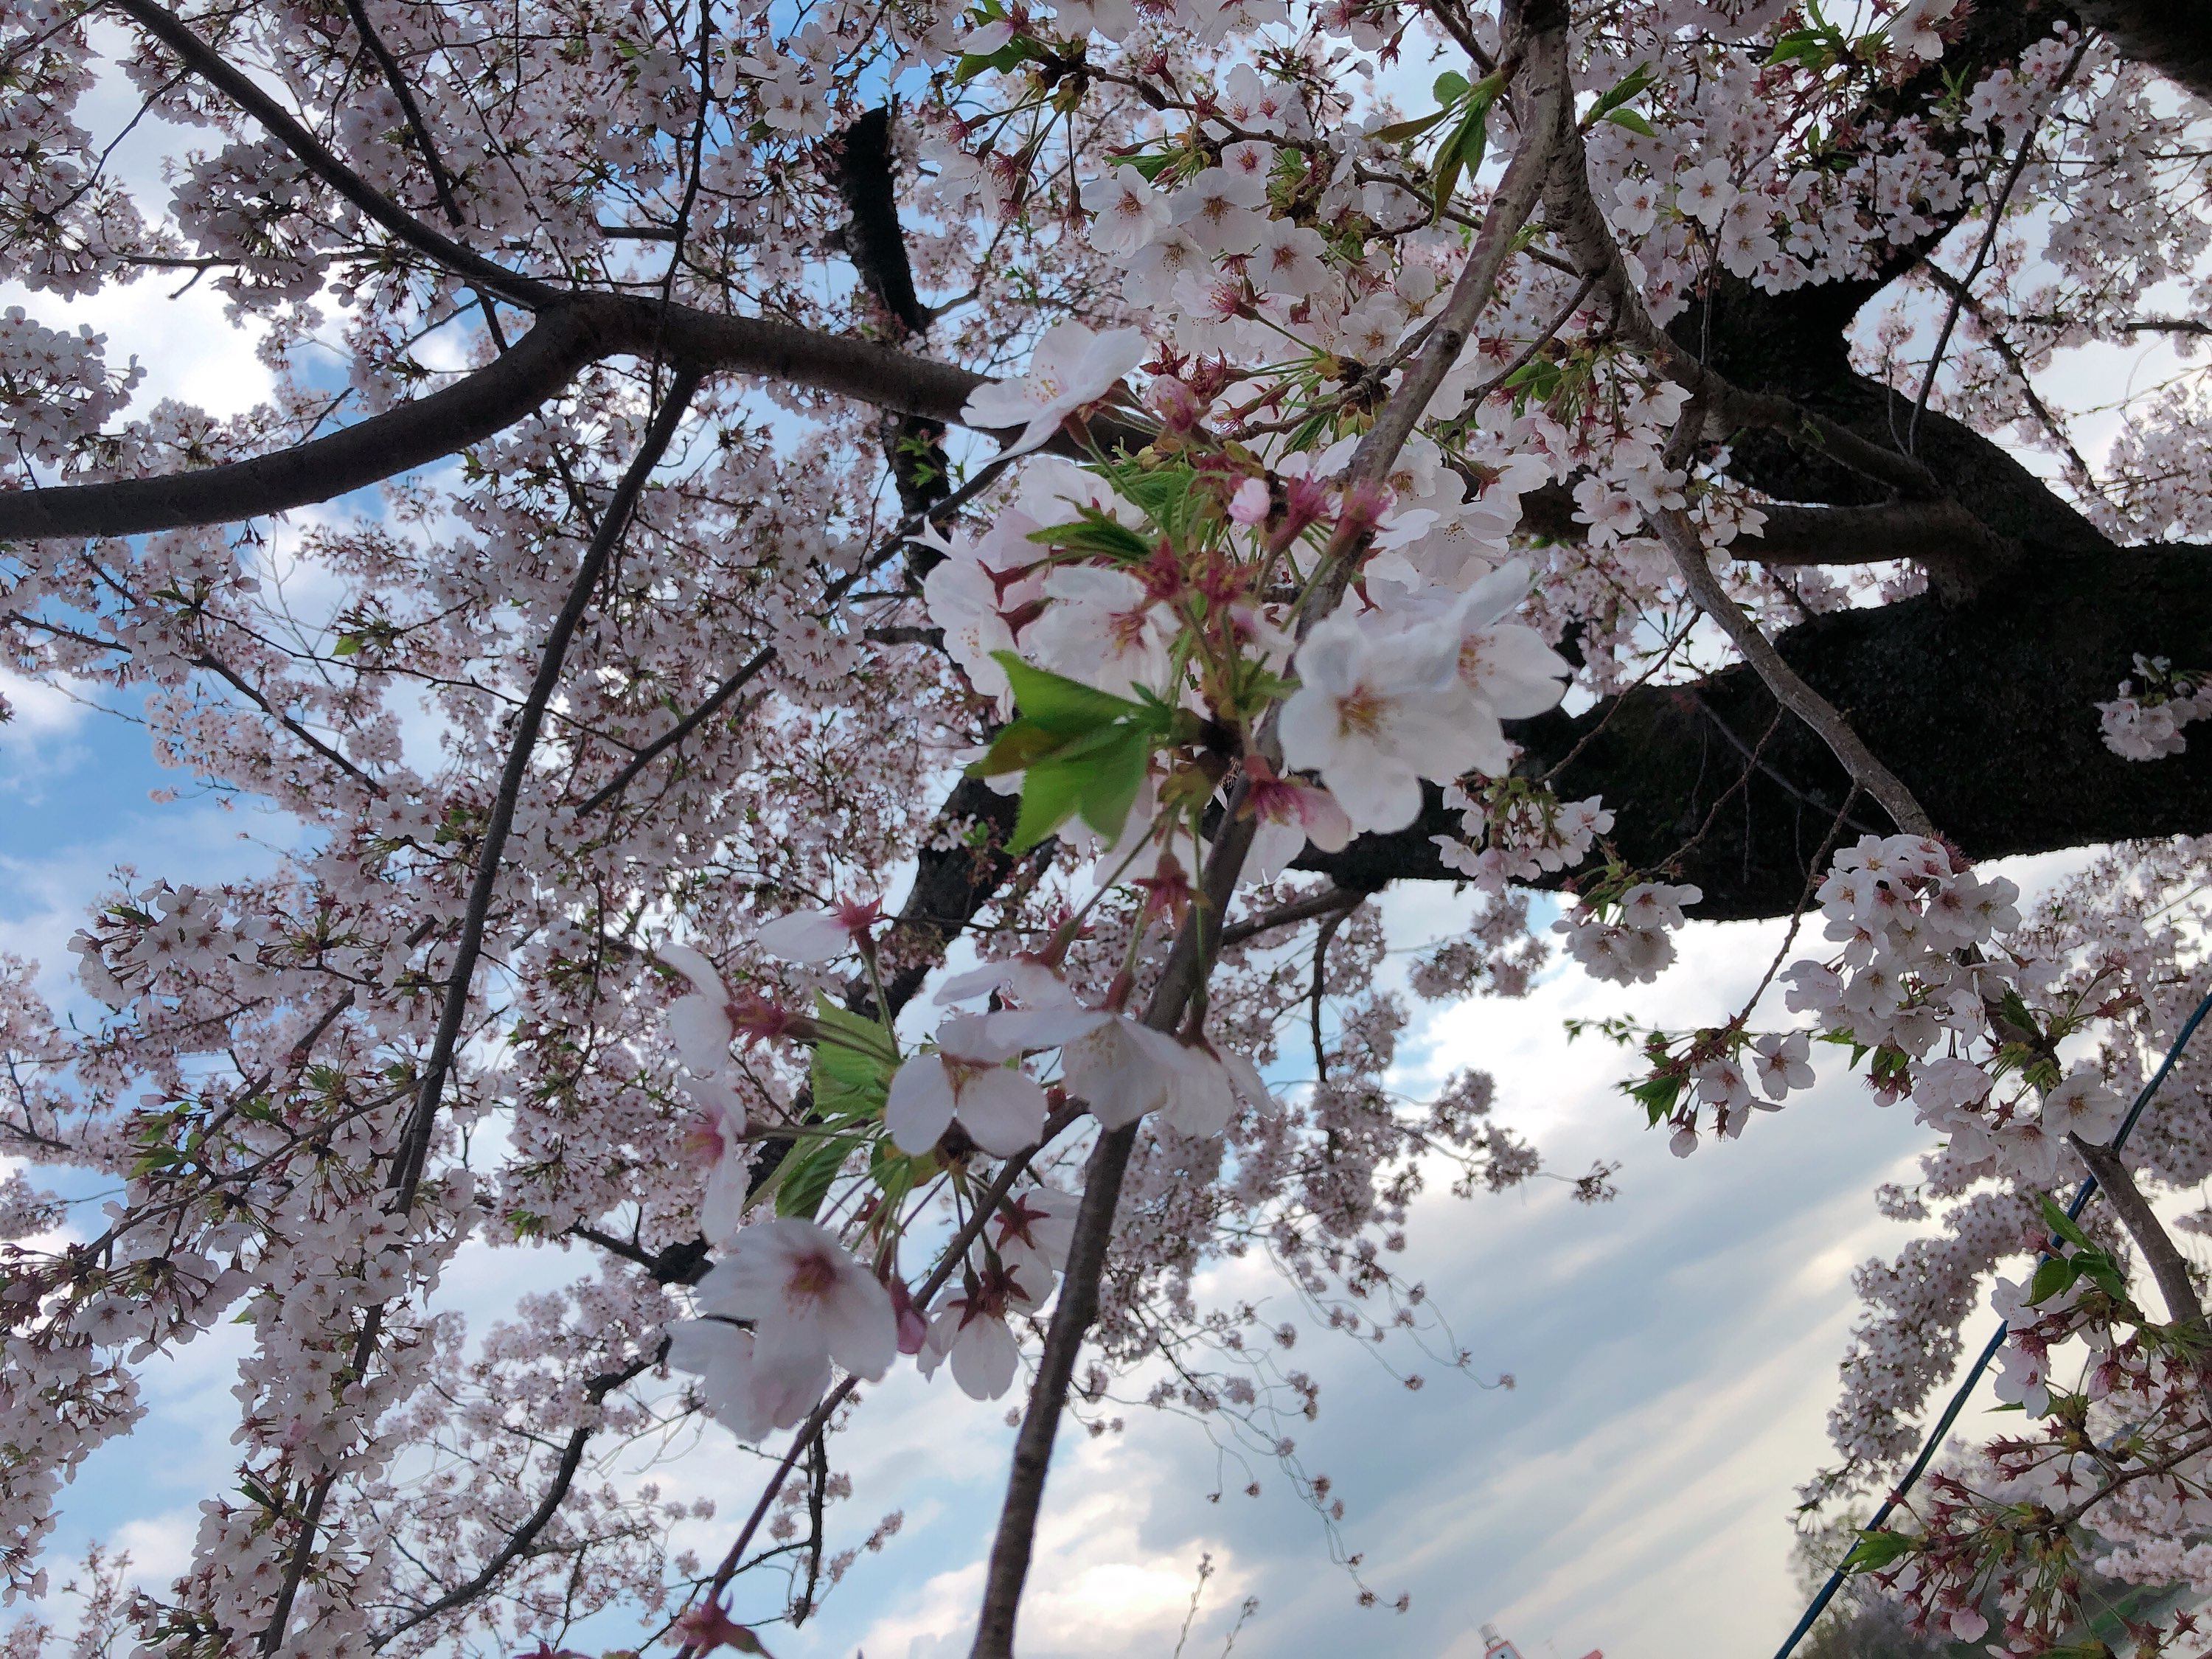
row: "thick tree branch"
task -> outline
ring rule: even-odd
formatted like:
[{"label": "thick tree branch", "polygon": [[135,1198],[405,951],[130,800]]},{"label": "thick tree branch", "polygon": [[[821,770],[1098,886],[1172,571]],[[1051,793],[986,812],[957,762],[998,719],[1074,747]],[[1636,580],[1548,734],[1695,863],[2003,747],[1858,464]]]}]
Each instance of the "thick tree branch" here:
[{"label": "thick tree branch", "polygon": [[0,492],[0,541],[70,537],[120,537],[184,526],[233,522],[325,501],[438,461],[513,425],[558,393],[590,362],[617,349],[588,306],[549,309],[510,351],[443,389],[316,440],[252,459],[182,473],[99,483]]},{"label": "thick tree branch", "polygon": [[[512,426],[561,391],[592,362],[623,355],[662,356],[702,376],[722,372],[756,375],[951,424],[984,375],[860,339],[622,295],[575,295],[546,307],[530,332],[495,361],[440,392],[302,445],[252,459],[156,478],[0,492],[0,541],[68,537],[125,536],[188,526],[233,522],[323,501],[434,462]],[[1091,431],[1101,442],[1142,445],[1145,434],[1116,421],[1093,419]]]},{"label": "thick tree branch", "polygon": [[[1741,538],[1729,549],[1733,556],[1770,566],[1857,564],[1908,559],[1948,571],[1986,568],[1991,538],[1981,521],[1954,500],[1894,502],[1861,507],[1806,507],[1779,503],[1759,506],[1767,521],[1758,533]],[[2008,562],[2017,552],[2007,548]]]},{"label": "thick tree branch", "polygon": [[2109,1146],[2093,1145],[2077,1134],[2069,1134],[2068,1140],[2093,1175],[2146,1260],[2166,1306],[2169,1324],[2197,1323],[2203,1316],[2187,1262],[2136,1184],[2120,1154]]},{"label": "thick tree branch", "polygon": [[2075,0],[2074,9],[2086,22],[2106,33],[2123,54],[2148,64],[2203,99],[2212,100],[2212,9],[2187,0]]},{"label": "thick tree branch", "polygon": [[[1777,652],[1882,755],[1945,833],[1977,860],[2212,830],[2212,750],[2193,742],[2185,754],[2151,763],[2124,762],[2105,747],[2093,702],[2111,698],[2136,653],[2187,659],[2212,633],[2212,549],[2118,550],[2095,560],[2032,550],[2016,569],[1957,606],[1931,595],[1819,616],[1774,637]],[[1507,726],[1526,752],[1518,770],[1550,780],[1565,799],[1601,793],[1618,815],[1612,842],[1631,865],[1655,870],[1704,819],[1714,798],[1736,778],[1735,760],[1714,721],[1740,733],[1764,731],[1778,706],[1750,667],[1740,663],[1688,686],[1644,685],[1571,718],[1559,712]],[[1707,896],[1694,915],[1720,920],[1790,915],[1826,825],[1850,787],[1849,776],[1818,740],[1792,724],[1775,734],[1761,770],[1680,867]],[[1396,878],[1461,879],[1439,862],[1431,836],[1458,834],[1459,818],[1431,789],[1424,817],[1405,832],[1360,837],[1338,854],[1308,849],[1297,867],[1328,873],[1342,885],[1377,888]]]}]

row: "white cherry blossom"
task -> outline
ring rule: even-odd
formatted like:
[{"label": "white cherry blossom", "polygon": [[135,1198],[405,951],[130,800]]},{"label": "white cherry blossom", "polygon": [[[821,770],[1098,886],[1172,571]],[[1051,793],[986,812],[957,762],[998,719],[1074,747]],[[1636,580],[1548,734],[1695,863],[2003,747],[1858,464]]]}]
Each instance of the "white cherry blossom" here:
[{"label": "white cherry blossom", "polygon": [[1486,750],[1471,699],[1457,676],[1461,641],[1455,632],[1432,623],[1393,632],[1364,627],[1347,606],[1316,624],[1294,659],[1301,684],[1283,708],[1280,732],[1285,760],[1292,767],[1317,770],[1355,828],[1393,831],[1413,823],[1421,810],[1420,779],[1449,780],[1474,767]]},{"label": "white cherry blossom", "polygon": [[1025,374],[1019,379],[981,385],[969,396],[960,415],[963,422],[988,429],[1022,428],[1003,455],[1023,455],[1048,443],[1067,416],[1106,397],[1146,356],[1143,335],[1134,329],[1114,329],[1096,332],[1079,322],[1067,321],[1054,324],[1038,340]]}]

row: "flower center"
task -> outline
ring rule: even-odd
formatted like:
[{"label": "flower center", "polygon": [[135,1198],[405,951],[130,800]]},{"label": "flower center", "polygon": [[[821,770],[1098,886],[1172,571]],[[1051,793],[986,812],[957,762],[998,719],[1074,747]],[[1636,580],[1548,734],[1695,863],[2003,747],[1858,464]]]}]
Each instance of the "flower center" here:
[{"label": "flower center", "polygon": [[1340,735],[1355,735],[1372,738],[1382,730],[1387,702],[1363,684],[1353,688],[1335,699]]},{"label": "flower center", "polygon": [[817,1253],[800,1256],[793,1261],[788,1281],[788,1288],[794,1300],[820,1300],[826,1297],[836,1283],[836,1274],[835,1265],[826,1255]]}]

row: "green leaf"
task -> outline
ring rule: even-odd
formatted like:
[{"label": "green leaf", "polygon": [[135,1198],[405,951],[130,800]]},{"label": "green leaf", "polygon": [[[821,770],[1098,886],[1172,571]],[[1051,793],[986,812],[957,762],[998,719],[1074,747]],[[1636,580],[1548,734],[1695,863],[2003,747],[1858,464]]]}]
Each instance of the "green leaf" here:
[{"label": "green leaf", "polygon": [[1046,761],[1028,769],[1024,775],[1021,800],[1009,850],[1018,854],[1041,842],[1078,811],[1081,802],[1085,781],[1080,767]]},{"label": "green leaf", "polygon": [[1079,809],[1085,822],[1109,842],[1118,839],[1145,780],[1152,743],[1149,732],[1133,727],[1117,742],[1087,756]]},{"label": "green leaf", "polygon": [[1453,112],[1448,108],[1439,110],[1426,116],[1387,125],[1376,131],[1374,136],[1385,143],[1398,143],[1419,137],[1440,125],[1450,117]]},{"label": "green leaf", "polygon": [[1440,215],[1451,199],[1462,173],[1471,173],[1479,167],[1486,146],[1486,116],[1502,86],[1502,79],[1494,73],[1468,89],[1466,111],[1460,122],[1439,148],[1432,165],[1434,170],[1433,207]]},{"label": "green leaf", "polygon": [[1030,58],[1037,55],[1035,44],[1026,37],[1018,35],[992,53],[986,55],[963,54],[956,67],[952,79],[956,85],[965,83],[987,70],[1005,73],[1009,72]]},{"label": "green leaf", "polygon": [[817,1110],[835,1122],[879,1117],[890,1079],[899,1063],[889,1036],[879,1024],[846,1010],[817,992],[815,1018],[830,1036],[815,1044],[809,1079]]},{"label": "green leaf", "polygon": [[1999,1003],[2000,1011],[2007,1022],[2019,1033],[2030,1039],[2039,1039],[2042,1035],[2040,1028],[2034,1016],[2015,988],[2008,988]]},{"label": "green leaf", "polygon": [[1021,715],[1053,732],[1074,736],[1142,713],[1142,706],[1027,663],[1012,651],[1000,651],[992,654],[1006,672]]},{"label": "green leaf", "polygon": [[1110,557],[1125,562],[1139,562],[1151,556],[1152,543],[1096,507],[1084,507],[1079,522],[1054,526],[1030,532],[1026,538],[1030,542]]},{"label": "green leaf", "polygon": [[1538,402],[1548,401],[1556,391],[1561,378],[1561,371],[1558,364],[1539,355],[1513,371],[1503,384],[1504,389],[1517,392],[1526,390],[1531,398]]},{"label": "green leaf", "polygon": [[1816,71],[1827,68],[1837,58],[1838,40],[1832,29],[1810,28],[1788,32],[1778,37],[1765,64],[1770,67],[1796,61]]},{"label": "green leaf", "polygon": [[1656,137],[1656,131],[1645,118],[1635,111],[1626,109],[1616,109],[1606,112],[1602,118],[1606,121],[1646,137]]},{"label": "green leaf", "polygon": [[2067,1259],[2054,1257],[2044,1261],[2038,1267],[2030,1282],[2028,1301],[2030,1305],[2039,1304],[2050,1298],[2063,1294],[2074,1284],[2078,1273],[2074,1264]]},{"label": "green leaf", "polygon": [[1876,1571],[1889,1565],[1915,1549],[1917,1540],[1907,1535],[1884,1529],[1863,1531],[1842,1565],[1845,1571]]},{"label": "green leaf", "polygon": [[849,1137],[826,1138],[789,1155],[781,1167],[775,1207],[779,1217],[814,1217],[846,1158],[858,1142]]},{"label": "green leaf", "polygon": [[1432,90],[1437,101],[1443,110],[1447,110],[1466,96],[1470,89],[1470,84],[1463,75],[1453,70],[1447,70],[1437,76],[1433,84]]},{"label": "green leaf", "polygon": [[2070,1259],[2070,1264],[2080,1276],[2088,1278],[2106,1296],[2116,1303],[2128,1299],[2125,1282],[2114,1259],[2106,1251],[2093,1249],[2079,1251]]},{"label": "green leaf", "polygon": [[1106,160],[1112,166],[1133,167],[1149,183],[1157,181],[1160,174],[1181,161],[1188,152],[1179,149],[1148,151],[1139,148],[1123,151],[1109,151]]},{"label": "green leaf", "polygon": [[1022,717],[1004,729],[970,772],[984,776],[1024,772],[1023,795],[1011,848],[1018,852],[1036,844],[1076,814],[1110,840],[1118,836],[1142,783],[1152,749],[1169,734],[1175,712],[1165,705],[1140,703],[1115,696],[1026,663],[1010,651],[993,653],[1007,673]]},{"label": "green leaf", "polygon": [[1638,64],[1615,86],[1598,99],[1594,107],[1594,113],[1602,116],[1632,100],[1658,78],[1657,70],[1649,61]]},{"label": "green leaf", "polygon": [[2045,1195],[2041,1200],[2043,1218],[2052,1235],[2081,1249],[2093,1248],[2087,1235],[2050,1196]]},{"label": "green leaf", "polygon": [[1623,1085],[1628,1093],[1645,1108],[1649,1127],[1655,1127],[1672,1112],[1680,1096],[1685,1080],[1679,1073],[1668,1073],[1649,1078],[1637,1084]]}]

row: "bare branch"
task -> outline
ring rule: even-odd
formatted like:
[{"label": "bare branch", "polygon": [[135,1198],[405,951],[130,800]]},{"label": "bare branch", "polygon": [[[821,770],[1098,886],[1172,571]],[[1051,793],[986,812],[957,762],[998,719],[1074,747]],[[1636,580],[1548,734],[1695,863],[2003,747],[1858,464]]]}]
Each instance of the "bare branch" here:
[{"label": "bare branch", "polygon": [[[1790,668],[1765,635],[1727,592],[1711,568],[1696,528],[1680,509],[1661,509],[1653,522],[1692,595],[1759,673],[1776,699],[1816,732],[1853,777],[1905,832],[1931,837],[1938,833],[1934,823],[1904,783],[1875,757],[1841,714]],[[1697,419],[1694,408],[1686,418]]]},{"label": "bare branch", "polygon": [[2203,1316],[2187,1262],[2137,1186],[2120,1154],[2111,1146],[2090,1144],[2079,1135],[2069,1133],[2068,1139],[2103,1190],[2130,1234],[2141,1250],[2166,1303],[2170,1324],[2198,1323]]}]

